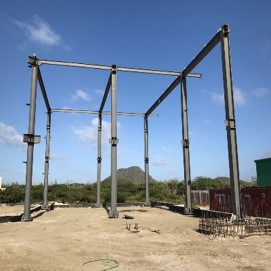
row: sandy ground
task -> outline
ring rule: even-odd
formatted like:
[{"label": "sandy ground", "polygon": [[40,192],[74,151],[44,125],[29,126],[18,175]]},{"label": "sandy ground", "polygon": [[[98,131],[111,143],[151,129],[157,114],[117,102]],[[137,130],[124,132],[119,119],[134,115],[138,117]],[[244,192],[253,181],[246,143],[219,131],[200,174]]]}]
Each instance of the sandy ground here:
[{"label": "sandy ground", "polygon": [[[237,238],[213,238],[197,233],[199,219],[182,215],[161,209],[145,207],[119,207],[120,214],[118,219],[108,219],[106,211],[102,208],[98,209],[86,208],[70,208],[66,209],[60,208],[47,212],[30,222],[4,223],[0,224],[0,270],[72,270],[77,271],[82,270],[101,271],[116,266],[113,270],[121,271],[140,270],[160,271],[165,270],[216,270],[271,270],[271,235],[253,236],[241,239]],[[0,206],[0,214],[20,213],[24,207],[8,207]],[[124,214],[134,216],[134,220],[127,220],[122,218]]]}]

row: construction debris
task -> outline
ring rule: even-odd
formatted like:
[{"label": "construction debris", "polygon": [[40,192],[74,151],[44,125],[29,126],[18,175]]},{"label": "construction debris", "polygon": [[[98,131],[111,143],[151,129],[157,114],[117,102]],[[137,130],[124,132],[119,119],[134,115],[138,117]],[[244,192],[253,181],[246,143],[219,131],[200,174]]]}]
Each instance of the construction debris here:
[{"label": "construction debris", "polygon": [[133,216],[124,214],[123,218],[126,219],[134,219],[134,217]]},{"label": "construction debris", "polygon": [[132,224],[127,224],[126,222],[126,229],[131,232],[134,233],[139,233],[140,232],[139,228],[138,223],[135,223],[135,226],[131,229]]},{"label": "construction debris", "polygon": [[152,232],[154,232],[160,234],[161,233],[159,229],[149,228],[146,229]]}]

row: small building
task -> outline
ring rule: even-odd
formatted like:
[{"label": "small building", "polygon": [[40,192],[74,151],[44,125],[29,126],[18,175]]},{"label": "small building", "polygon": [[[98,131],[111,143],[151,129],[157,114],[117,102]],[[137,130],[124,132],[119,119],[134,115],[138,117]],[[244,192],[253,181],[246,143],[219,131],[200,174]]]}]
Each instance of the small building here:
[{"label": "small building", "polygon": [[271,186],[271,158],[267,158],[263,159],[255,160],[256,165],[257,177],[257,186],[260,187],[266,187]]}]

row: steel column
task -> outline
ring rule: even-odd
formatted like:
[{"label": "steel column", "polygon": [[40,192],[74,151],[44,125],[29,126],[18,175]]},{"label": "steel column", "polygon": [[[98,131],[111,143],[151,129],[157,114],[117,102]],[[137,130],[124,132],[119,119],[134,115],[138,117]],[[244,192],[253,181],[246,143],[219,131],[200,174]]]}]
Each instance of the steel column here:
[{"label": "steel column", "polygon": [[118,141],[117,136],[117,94],[116,77],[117,75],[116,70],[116,66],[112,66],[112,73],[111,94],[111,113],[112,111],[111,120],[111,207],[109,213],[109,217],[112,218],[117,218],[118,216],[117,205],[117,145]]},{"label": "steel column", "polygon": [[44,175],[44,185],[43,200],[43,204],[42,209],[48,209],[48,183],[49,169],[50,151],[50,142],[51,124],[51,112],[47,112],[47,117],[46,136],[46,143],[45,156]]},{"label": "steel column", "polygon": [[182,133],[183,141],[182,139],[183,151],[183,158],[184,170],[185,192],[185,213],[188,214],[192,213],[191,189],[191,182],[190,161],[189,140],[188,119],[187,97],[186,79],[184,76],[181,81],[181,109],[182,115],[181,113],[182,119]]},{"label": "steel column", "polygon": [[100,206],[101,208],[101,164],[102,160],[101,153],[101,148],[102,124],[102,116],[100,113],[98,116],[98,149],[97,166],[97,185],[96,202],[95,207],[99,208]]},{"label": "steel column", "polygon": [[144,117],[144,148],[145,160],[144,158],[145,166],[145,203],[146,205],[150,205],[149,192],[149,162],[148,145],[148,117]]},{"label": "steel column", "polygon": [[30,101],[29,118],[28,135],[34,140],[28,140],[27,145],[28,143],[27,150],[27,155],[26,172],[25,191],[24,214],[22,218],[22,221],[31,221],[31,215],[30,211],[31,199],[32,179],[33,169],[33,159],[34,149],[35,121],[36,107],[37,87],[38,66],[35,60],[35,58],[31,64],[32,68],[31,88],[30,97]]},{"label": "steel column", "polygon": [[229,168],[230,172],[231,188],[231,195],[233,212],[237,217],[241,217],[240,192],[239,167],[238,158],[236,127],[235,117],[234,100],[233,87],[232,78],[231,63],[230,50],[229,33],[229,29],[228,25],[224,25],[222,29],[221,34],[221,44],[222,60],[222,64],[224,87],[225,110],[226,116],[226,125],[228,145]]}]

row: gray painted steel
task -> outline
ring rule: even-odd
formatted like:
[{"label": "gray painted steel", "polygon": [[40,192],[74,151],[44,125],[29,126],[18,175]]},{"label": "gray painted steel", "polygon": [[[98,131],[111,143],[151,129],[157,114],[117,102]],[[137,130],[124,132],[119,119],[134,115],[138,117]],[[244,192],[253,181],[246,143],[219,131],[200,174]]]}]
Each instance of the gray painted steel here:
[{"label": "gray painted steel", "polygon": [[39,59],[38,61],[38,65],[46,64],[47,65],[65,66],[72,67],[82,68],[97,69],[107,70],[111,70],[111,66],[104,65],[88,64],[83,63],[69,62],[62,61],[48,60],[43,60]]},{"label": "gray painted steel", "polygon": [[[29,120],[28,134],[24,136],[24,142],[28,142],[27,157],[26,180],[24,215],[22,220],[26,221],[31,220],[30,211],[30,204],[32,180],[33,160],[33,156],[34,144],[39,142],[39,138],[34,134],[35,126],[36,97],[37,79],[38,79],[46,106],[48,112],[62,112],[77,113],[100,114],[111,114],[111,208],[109,213],[109,217],[118,217],[117,206],[117,145],[118,141],[117,136],[117,115],[140,116],[144,115],[145,145],[145,160],[146,202],[149,202],[149,195],[148,178],[149,174],[148,143],[148,127],[147,118],[166,97],[181,83],[181,97],[182,109],[184,170],[186,187],[186,212],[191,213],[191,185],[189,147],[187,101],[186,78],[187,76],[199,78],[201,74],[191,74],[191,72],[220,41],[221,43],[222,63],[224,87],[225,107],[228,144],[228,148],[230,175],[232,187],[232,205],[235,214],[239,217],[241,213],[240,198],[239,170],[234,106],[231,67],[229,38],[229,28],[225,24],[218,32],[182,72],[161,71],[155,70],[131,68],[111,66],[47,60],[39,60],[34,56],[29,58],[29,62],[32,67],[31,98]],[[50,106],[38,65],[43,64],[107,70],[111,70],[111,72],[99,111],[79,110],[64,110],[59,109],[51,110]],[[150,108],[145,114],[117,112],[117,102],[116,71],[133,72],[177,76],[173,82]],[[110,88],[111,86],[111,112],[103,112],[103,110]],[[99,150],[99,141],[98,143],[98,173],[100,170],[99,165],[101,161],[101,153]],[[97,172],[97,179],[100,180],[100,177]],[[97,196],[101,192],[97,190]],[[97,197],[97,203],[99,203],[99,197]],[[99,120],[101,126],[101,117]]]},{"label": "gray painted steel", "polygon": [[[183,74],[180,72],[169,71],[155,70],[149,69],[135,68],[121,67],[117,67],[118,72],[119,71],[128,72],[139,73],[143,73],[157,75],[163,75],[176,76],[180,76]],[[202,75],[198,73],[192,73],[186,76],[192,77],[199,78],[203,77],[202,76]]]},{"label": "gray painted steel", "polygon": [[187,77],[190,73],[205,57],[220,41],[220,36],[221,28],[219,31],[211,40],[200,52],[191,62],[183,71],[182,74],[185,77]]},{"label": "gray painted steel", "polygon": [[187,78],[183,77],[181,83],[181,105],[182,127],[182,133],[183,157],[184,173],[185,189],[185,213],[188,214],[192,213],[192,207],[191,186],[191,182],[190,161],[189,140],[188,118],[187,96],[186,79]]},{"label": "gray painted steel", "polygon": [[42,209],[47,209],[49,208],[48,201],[48,184],[49,170],[50,152],[50,142],[51,124],[51,114],[49,111],[47,114],[46,137],[46,143],[45,156],[44,175],[44,187],[43,198],[43,202]]},{"label": "gray painted steel", "polygon": [[117,76],[116,67],[112,65],[112,73],[111,94],[111,113],[112,111],[111,118],[111,207],[109,213],[109,217],[112,218],[117,218],[118,216],[117,205],[117,145],[118,141],[117,136],[117,84],[116,86]]},{"label": "gray painted steel", "polygon": [[173,82],[165,91],[156,101],[149,109],[145,114],[146,117],[148,117],[158,106],[176,87],[180,82],[181,78],[182,77],[177,77]]},{"label": "gray painted steel", "polygon": [[[60,61],[50,60],[41,60],[41,59],[37,61],[39,65],[45,64],[49,65],[64,66],[81,68],[98,69],[107,70],[111,70],[112,68],[111,66],[105,65],[90,64],[71,62]],[[180,72],[169,71],[159,70],[146,69],[138,68],[120,67],[116,67],[116,71],[130,72],[137,73],[144,73],[158,75],[159,75],[179,76],[183,74]],[[196,73],[192,73],[194,74],[189,74],[186,76],[199,78],[203,75]]]},{"label": "gray painted steel", "polygon": [[[26,172],[25,191],[24,214],[22,218],[22,221],[28,221],[32,220],[30,211],[31,199],[32,180],[33,168],[33,162],[34,146],[34,142],[27,142],[28,146],[27,147],[27,155]],[[36,106],[37,88],[38,66],[37,64],[36,66],[35,57],[30,63],[32,67],[32,75],[31,82],[30,99],[29,118],[28,135],[29,135],[34,137],[35,133],[35,122]]]},{"label": "gray painted steel", "polygon": [[148,117],[144,117],[144,153],[145,157],[144,161],[145,169],[145,203],[146,205],[150,205],[149,192],[149,162],[148,145]]},{"label": "gray painted steel", "polygon": [[47,110],[47,112],[50,112],[51,110],[50,104],[48,98],[45,87],[43,81],[40,71],[39,67],[38,69],[38,79],[41,90],[44,100]]},{"label": "gray painted steel", "polygon": [[112,74],[111,72],[106,86],[106,87],[104,95],[100,106],[99,113],[100,114],[102,114],[104,107],[105,104],[110,90],[110,88],[112,84]]},{"label": "gray painted steel", "polygon": [[101,208],[101,165],[102,159],[101,146],[102,128],[102,116],[100,113],[98,116],[98,134],[97,151],[98,149],[97,158],[97,185],[96,202],[95,207],[99,208],[100,206]]},{"label": "gray painted steel", "polygon": [[[56,112],[65,113],[74,113],[91,114],[95,114],[99,115],[100,113],[100,111],[86,110],[68,109],[52,109],[51,111],[52,113]],[[145,115],[145,113],[141,113],[127,112],[117,112],[117,115],[120,116],[140,116],[144,117]],[[106,115],[111,115],[111,111],[101,111],[101,114]],[[157,117],[160,115],[156,114],[150,114],[149,117]]]},{"label": "gray painted steel", "polygon": [[228,151],[229,163],[231,186],[231,193],[233,212],[238,218],[241,217],[240,192],[239,166],[238,159],[236,128],[235,116],[234,99],[233,86],[232,79],[231,62],[230,51],[229,32],[229,28],[226,24],[222,29],[221,34],[221,44],[222,60],[222,64],[224,87],[225,110],[226,116],[226,125],[228,145]]},{"label": "gray painted steel", "polygon": [[[100,106],[98,118],[98,148],[97,167],[97,182],[96,205],[95,205],[98,209],[101,205],[101,172],[102,152],[101,148],[102,128],[102,115],[103,111],[109,92],[112,85],[112,66],[111,68],[111,72],[108,80],[103,98]],[[109,113],[112,114],[112,112]]]}]

